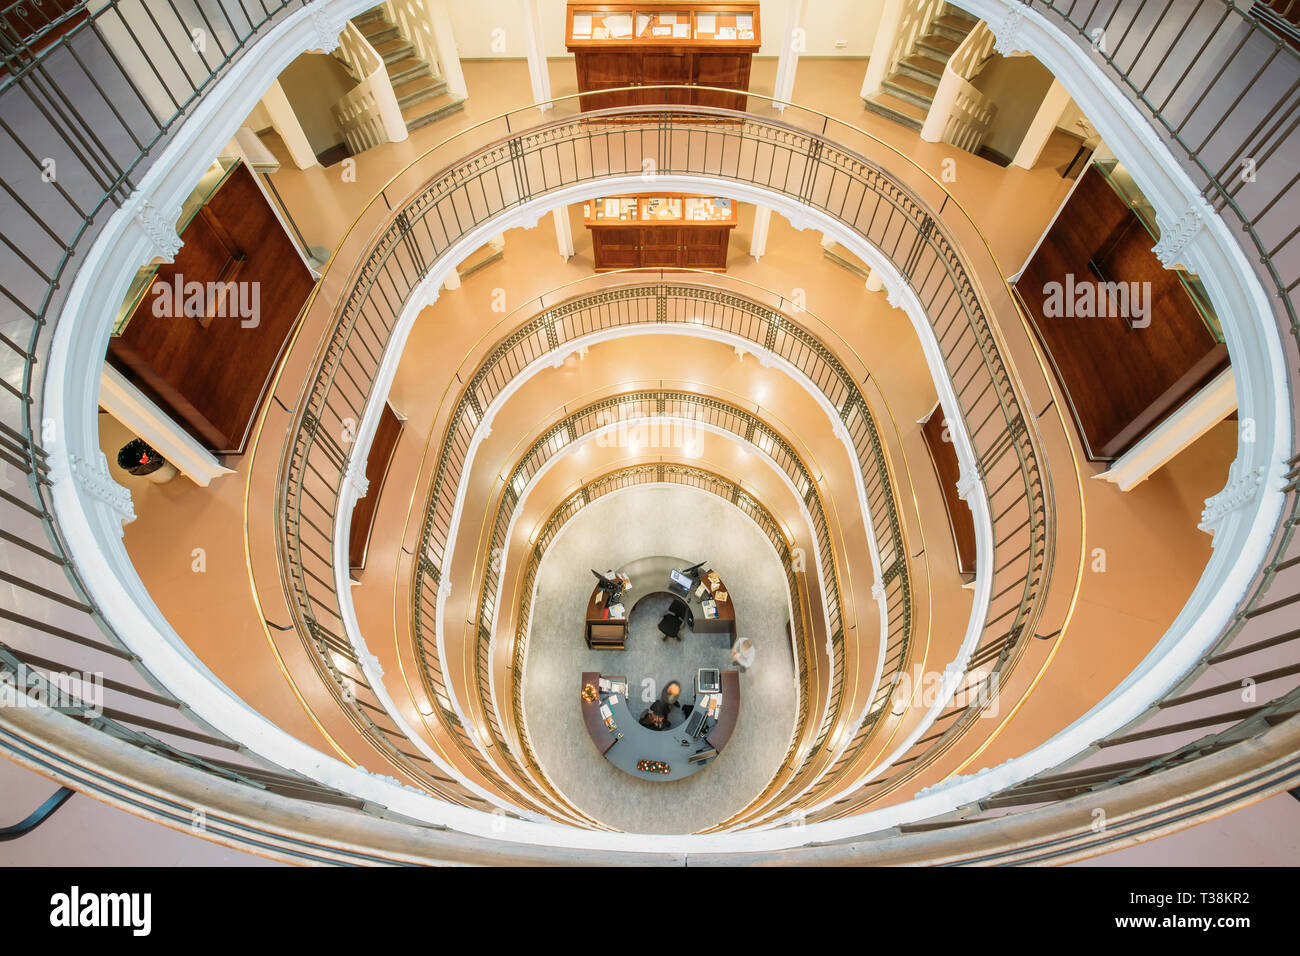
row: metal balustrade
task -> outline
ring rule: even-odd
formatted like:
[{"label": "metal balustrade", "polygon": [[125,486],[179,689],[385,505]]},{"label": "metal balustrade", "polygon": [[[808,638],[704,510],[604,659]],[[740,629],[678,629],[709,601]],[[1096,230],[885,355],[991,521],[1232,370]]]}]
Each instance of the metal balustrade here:
[{"label": "metal balustrade", "polygon": [[[586,506],[603,497],[628,488],[669,484],[697,488],[727,501],[751,519],[772,544],[780,560],[792,603],[791,629],[796,677],[796,714],[805,714],[813,650],[810,624],[814,621],[799,585],[790,543],[767,507],[734,482],[707,470],[685,464],[661,462],[622,468],[589,481],[574,492],[543,521],[525,562],[511,656],[511,713],[521,749],[535,772],[544,774],[531,745],[523,712],[523,678],[536,577],[546,551],[566,524]],[[796,727],[780,767],[787,767],[799,743],[801,727]],[[761,803],[773,785],[753,801]]]},{"label": "metal balustrade", "polygon": [[[201,10],[181,2],[159,19],[131,20],[112,2],[36,50],[5,51],[8,74],[0,82],[1,209],[6,226],[0,258],[6,313],[0,320],[0,399],[4,404],[3,467],[24,477],[2,489],[6,583],[14,589],[6,624],[66,642],[67,653],[39,655],[59,668],[96,669],[95,653],[126,663],[114,691],[171,713],[166,730],[115,716],[86,721],[108,755],[121,739],[217,778],[259,788],[248,770],[226,772],[215,756],[183,750],[180,741],[220,747],[220,735],[191,721],[183,706],[152,683],[111,634],[72,568],[49,505],[50,462],[41,428],[42,363],[78,257],[85,254],[110,210],[130,196],[148,162],[222,73],[260,34],[299,4],[213,2]],[[622,171],[640,172],[640,158],[655,157],[664,171],[735,177],[830,213],[877,243],[919,293],[940,338],[991,495],[1005,489],[1026,518],[998,538],[1004,553],[1024,547],[1023,560],[998,566],[1006,601],[992,610],[982,651],[1005,665],[1035,622],[1051,564],[1050,487],[1038,467],[1032,420],[1022,412],[984,307],[1009,300],[1002,288],[980,289],[959,256],[987,257],[972,224],[942,216],[950,203],[936,183],[927,204],[843,147],[871,138],[819,115],[788,107],[781,123],[717,111],[648,108],[627,120],[588,114],[517,136],[521,115],[482,125],[429,161],[448,167],[382,238],[383,253],[362,258],[355,276],[370,284],[400,243],[401,270],[417,275],[470,226],[555,188]],[[1141,1],[1036,2],[1030,4],[1086,49],[1097,26],[1123,24],[1093,58],[1184,154],[1213,208],[1239,223],[1250,260],[1275,292],[1291,370],[1297,366],[1295,206],[1296,56],[1240,7],[1222,0],[1198,0],[1191,13]],[[1149,784],[1241,750],[1236,739],[1267,740],[1293,730],[1293,690],[1258,706],[1231,706],[1111,736],[1107,749],[1147,746],[1148,753],[1051,773],[985,800],[981,814],[1012,803],[1025,821],[1048,820],[1055,802],[1072,807],[1071,791],[1154,794]],[[1296,578],[1297,459],[1273,556],[1228,631],[1196,670],[1149,715],[1174,714],[1232,694],[1210,670],[1234,661],[1269,686],[1292,675],[1292,663],[1256,665],[1269,652],[1293,654],[1297,634],[1287,617],[1300,592]],[[337,375],[355,410],[363,405],[392,320],[360,294],[344,309],[322,352],[329,370],[312,383],[308,412],[320,411]],[[1193,814],[1206,804],[1162,793],[1159,806],[1129,828],[1091,833],[1090,820],[1061,825],[1060,836],[1012,845],[994,820],[962,823],[964,847],[952,860],[1058,859],[1087,854],[1185,806]],[[112,29],[143,54],[140,36],[151,30],[145,75],[133,74],[107,38]],[[40,745],[15,733],[13,716],[0,712],[0,740],[32,760]],[[184,38],[209,15],[220,17],[207,50],[194,50]],[[102,787],[58,754],[45,754],[51,774]],[[1300,773],[1295,760],[1274,762],[1263,787],[1284,787]],[[332,457],[310,427],[300,430],[314,457],[297,465],[313,469]],[[1242,190],[1241,159],[1267,172],[1263,190]],[[559,146],[588,166],[552,180]],[[6,636],[5,673],[35,659]],[[391,183],[380,199],[411,196],[424,174]],[[366,307],[384,336],[351,338]],[[503,143],[452,167],[471,141]],[[296,799],[313,800],[312,786],[290,775]],[[46,156],[60,156],[58,179],[44,182]],[[1222,799],[1241,802],[1257,792],[1236,787]],[[361,234],[385,218],[373,204]],[[364,345],[371,357],[362,364],[347,349]],[[390,272],[383,296],[401,291]],[[440,225],[422,215],[435,208]]]},{"label": "metal balustrade", "polygon": [[[773,353],[804,375],[835,409],[855,450],[882,567],[882,581],[889,613],[884,670],[877,693],[867,711],[874,724],[907,666],[911,649],[912,597],[903,531],[886,454],[875,421],[852,375],[826,345],[780,310],[790,304],[771,293],[711,274],[708,287],[679,282],[621,285],[585,295],[548,295],[514,311],[518,313],[541,312],[495,345],[470,376],[445,428],[444,452],[455,456],[469,441],[468,421],[479,421],[497,396],[533,361],[588,336],[635,325],[690,326],[734,336]],[[511,747],[500,726],[488,676],[488,650],[494,633],[491,611],[495,601],[496,569],[490,561],[485,576],[479,623],[479,694],[496,751],[510,762]],[[424,556],[442,552],[446,540],[436,514],[450,512],[439,496],[454,496],[461,469],[442,470],[441,464],[428,504],[419,552]],[[421,614],[417,645],[430,674],[431,696],[442,693],[442,662],[436,659],[437,637],[422,630],[428,618]],[[420,561],[416,569],[415,600],[421,608],[435,608],[438,581],[432,561]],[[803,764],[810,767],[818,756],[837,711],[832,707]],[[498,553],[506,528],[499,521],[488,553]],[[602,283],[641,277],[634,274],[603,277]],[[821,544],[821,561],[830,562],[829,541]],[[768,304],[747,298],[759,294]]]},{"label": "metal balustrade", "polygon": [[[749,444],[784,472],[809,512],[817,548],[826,624],[813,630],[831,645],[829,692],[817,709],[823,714],[837,715],[845,678],[844,633],[839,580],[832,548],[830,527],[818,488],[807,468],[787,441],[768,424],[744,409],[719,400],[687,392],[662,390],[632,392],[595,402],[568,415],[545,430],[522,455],[503,484],[490,540],[493,553],[504,554],[510,522],[529,480],[572,445],[621,421],[688,421],[700,427],[720,429]],[[491,693],[482,694],[490,680],[490,640],[495,628],[500,582],[499,567],[490,563],[485,572],[479,599],[479,636],[475,652],[480,694],[493,736],[507,751],[510,747],[499,721]],[[796,731],[790,745],[791,753],[803,737],[804,726],[810,716],[806,694],[801,696]],[[526,726],[517,722],[515,729],[522,739],[527,737]],[[812,657],[804,660],[804,673],[812,672]],[[423,641],[437,644],[426,635]]]},{"label": "metal balustrade", "polygon": [[[101,481],[92,463],[59,461],[48,448],[58,443],[42,416],[43,359],[76,262],[107,218],[132,193],[148,160],[231,62],[261,33],[301,4],[225,2],[203,8],[182,2],[151,20],[114,3],[92,11],[55,37],[56,29],[71,22],[66,9],[47,15],[33,7],[0,30],[0,143],[0,295],[0,584],[6,596],[0,610],[0,693],[13,696],[0,706],[0,747],[89,790],[102,786],[7,718],[28,693],[99,735],[256,791],[290,795],[304,803],[366,809],[363,801],[271,764],[202,721],[159,683],[108,626],[70,558],[50,508],[51,481],[76,473]],[[148,91],[132,69],[146,64],[126,61],[117,39],[149,47],[154,71]],[[191,48],[188,31],[211,15],[222,19],[203,52]],[[302,847],[300,859],[317,859],[312,848]],[[190,826],[190,807],[179,817]],[[118,504],[129,510],[129,495]]]},{"label": "metal balustrade", "polygon": [[[1015,379],[1001,356],[998,334],[988,319],[983,294],[943,220],[910,188],[824,133],[833,126],[847,137],[871,138],[824,116],[786,106],[781,120],[704,107],[652,107],[561,116],[573,98],[556,101],[549,120],[516,134],[517,113],[479,125],[469,135],[490,145],[467,156],[462,155],[418,186],[422,170],[436,168],[452,144],[464,147],[466,134],[458,134],[408,167],[363,211],[349,234],[365,240],[343,246],[357,261],[335,303],[316,369],[292,404],[298,416],[285,457],[284,541],[290,575],[286,585],[303,632],[314,635],[324,672],[334,669],[327,655],[349,659],[342,647],[342,608],[321,583],[333,580],[331,525],[347,465],[347,453],[337,438],[361,420],[387,344],[404,310],[441,257],[466,237],[485,234],[501,217],[557,191],[619,175],[642,176],[646,159],[662,174],[693,175],[755,187],[818,209],[877,247],[897,267],[920,302],[945,359],[995,522],[993,598],[971,664],[991,683],[1017,663],[1043,607],[1053,544],[1050,482],[1040,466],[1034,422],[1022,410]],[[482,406],[445,432],[418,564],[431,585],[414,605],[434,701],[445,718],[453,712],[444,676],[427,648],[428,617],[435,609],[456,495],[447,493],[465,460]],[[974,706],[941,714],[942,728],[906,755],[889,784],[895,788],[944,753],[981,715],[991,695]],[[552,343],[544,339],[529,344],[519,357],[541,355]],[[1016,307],[1003,285],[996,297],[1012,316]],[[985,245],[985,274],[1000,275]],[[474,762],[482,774],[499,783],[491,768]],[[819,128],[815,133],[794,125],[799,118]],[[475,742],[461,731],[454,736],[463,744]]]}]

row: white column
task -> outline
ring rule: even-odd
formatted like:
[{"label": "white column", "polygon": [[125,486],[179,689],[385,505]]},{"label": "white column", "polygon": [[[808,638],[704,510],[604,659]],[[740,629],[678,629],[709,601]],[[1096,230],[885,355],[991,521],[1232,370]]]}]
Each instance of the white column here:
[{"label": "white column", "polygon": [[785,30],[782,41],[774,87],[775,107],[779,112],[783,112],[785,104],[791,102],[799,56],[807,47],[802,23],[806,8],[807,0],[788,0]]},{"label": "white column", "polygon": [[289,152],[291,159],[299,169],[305,169],[319,164],[308,140],[285,93],[276,79],[271,84],[261,101],[271,120],[273,127],[280,136]]},{"label": "white column", "polygon": [[448,0],[427,0],[430,18],[432,23],[439,64],[450,93],[455,96],[463,98],[469,95],[462,71],[459,53],[448,9]]},{"label": "white column", "polygon": [[495,236],[489,240],[488,245],[497,253],[503,253],[505,248],[505,234],[503,233]]},{"label": "white column", "polygon": [[870,292],[878,292],[884,289],[884,280],[880,273],[874,269],[869,269],[867,277],[865,281],[865,288]]},{"label": "white column", "polygon": [[1232,369],[1228,368],[1207,384],[1112,464],[1109,470],[1097,476],[1118,485],[1122,491],[1127,491],[1146,479],[1221,421],[1236,408],[1236,385]]},{"label": "white column", "polygon": [[552,211],[552,215],[556,232],[558,249],[559,253],[566,261],[575,254],[574,239],[567,206],[560,206]]},{"label": "white column", "polygon": [[750,254],[757,261],[765,254],[772,213],[771,208],[756,206],[754,223],[751,238]]},{"label": "white column", "polygon": [[453,290],[458,289],[461,285],[460,277],[457,269],[453,268],[448,273],[443,282],[443,288],[447,290]]},{"label": "white column", "polygon": [[877,31],[860,95],[864,99],[879,91],[891,65],[892,53],[901,26],[905,0],[885,0],[882,14]]},{"label": "white column", "polygon": [[1013,165],[1030,170],[1036,164],[1041,153],[1070,101],[1070,96],[1060,81],[1054,78],[1027,131],[1012,161]]},{"label": "white column", "polygon": [[234,472],[221,464],[214,455],[110,365],[104,363],[101,379],[99,403],[107,412],[158,451],[183,474],[200,486],[207,486],[213,479]]},{"label": "white column", "polygon": [[539,107],[543,112],[552,108],[549,102],[552,96],[542,31],[539,0],[521,0],[523,9],[525,45],[533,98],[535,103],[545,104]]}]

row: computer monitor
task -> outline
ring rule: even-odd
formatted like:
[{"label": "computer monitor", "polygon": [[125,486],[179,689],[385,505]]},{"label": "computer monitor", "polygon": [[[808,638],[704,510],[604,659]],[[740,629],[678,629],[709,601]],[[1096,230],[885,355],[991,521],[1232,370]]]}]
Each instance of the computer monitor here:
[{"label": "computer monitor", "polygon": [[696,684],[696,694],[712,694],[720,691],[720,670],[712,668],[702,668],[697,671]]},{"label": "computer monitor", "polygon": [[682,574],[688,576],[693,580],[700,578],[700,571],[707,562],[706,561],[702,561],[682,570]]},{"label": "computer monitor", "polygon": [[598,581],[598,588],[601,590],[611,594],[616,594],[622,590],[622,581],[614,577],[604,575],[592,568],[592,572]]},{"label": "computer monitor", "polygon": [[670,578],[672,585],[675,585],[674,591],[681,594],[687,594],[694,583],[694,580],[682,572],[677,570],[670,570]]}]

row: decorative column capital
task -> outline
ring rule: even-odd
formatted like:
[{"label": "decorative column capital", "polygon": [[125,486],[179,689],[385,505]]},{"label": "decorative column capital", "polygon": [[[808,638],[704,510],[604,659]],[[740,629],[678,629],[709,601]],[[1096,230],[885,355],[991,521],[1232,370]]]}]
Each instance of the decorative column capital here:
[{"label": "decorative column capital", "polygon": [[339,37],[347,25],[348,18],[337,13],[329,5],[318,3],[311,8],[311,18],[316,37],[317,46],[312,48],[323,53],[331,53],[340,46]]},{"label": "decorative column capital", "polygon": [[118,533],[122,535],[122,525],[136,519],[131,493],[113,478],[103,452],[97,452],[87,459],[75,454],[55,457],[51,471],[51,482],[71,480],[79,491],[92,499],[112,519],[116,519]]},{"label": "decorative column capital", "polygon": [[1199,234],[1210,217],[1215,214],[1204,198],[1198,195],[1172,224],[1167,224],[1157,215],[1158,223],[1160,227],[1160,238],[1152,250],[1166,270],[1180,266],[1189,267],[1183,255],[1190,242]]},{"label": "decorative column capital", "polygon": [[1264,484],[1267,472],[1265,464],[1248,469],[1238,457],[1230,466],[1228,480],[1223,490],[1206,500],[1198,528],[1214,536],[1232,514],[1244,508],[1254,501]]},{"label": "decorative column capital", "polygon": [[1023,8],[1013,2],[1002,18],[996,25],[989,24],[995,38],[994,49],[999,55],[1010,56],[1016,53],[1024,52],[1019,36],[1020,31],[1024,18]]},{"label": "decorative column capital", "polygon": [[885,591],[884,584],[878,580],[873,585],[871,591],[872,597],[878,602],[882,602],[885,597]]},{"label": "decorative column capital", "polygon": [[892,308],[901,309],[905,309],[901,286],[895,285],[889,285],[886,289],[886,294],[887,302]]},{"label": "decorative column capital", "polygon": [[980,476],[977,470],[970,467],[963,461],[959,463],[960,475],[957,485],[958,494],[961,499],[969,502],[971,496],[976,490],[980,483]]},{"label": "decorative column capital", "polygon": [[369,486],[369,481],[366,476],[367,464],[367,458],[353,454],[350,459],[345,474],[345,481],[355,489],[358,498],[363,498],[368,494]]},{"label": "decorative column capital", "polygon": [[151,245],[151,253],[150,260],[157,259],[167,263],[173,262],[183,243],[176,231],[176,225],[181,215],[181,208],[178,204],[170,208],[161,208],[137,191],[126,203],[126,207],[134,221],[146,235]]}]

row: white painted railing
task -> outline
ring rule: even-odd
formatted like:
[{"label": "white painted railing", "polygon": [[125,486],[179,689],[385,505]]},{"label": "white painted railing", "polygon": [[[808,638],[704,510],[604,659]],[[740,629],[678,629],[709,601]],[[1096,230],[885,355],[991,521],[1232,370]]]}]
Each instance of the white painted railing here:
[{"label": "white painted railing", "polygon": [[352,153],[356,154],[386,142],[397,142],[407,139],[408,132],[383,58],[349,20],[340,36],[337,56],[359,83],[332,107],[332,112]]},{"label": "white painted railing", "polygon": [[977,152],[996,111],[996,106],[969,82],[982,71],[992,54],[995,38],[985,23],[980,22],[964,39],[947,63],[920,135],[927,142],[946,142],[973,153]]}]

